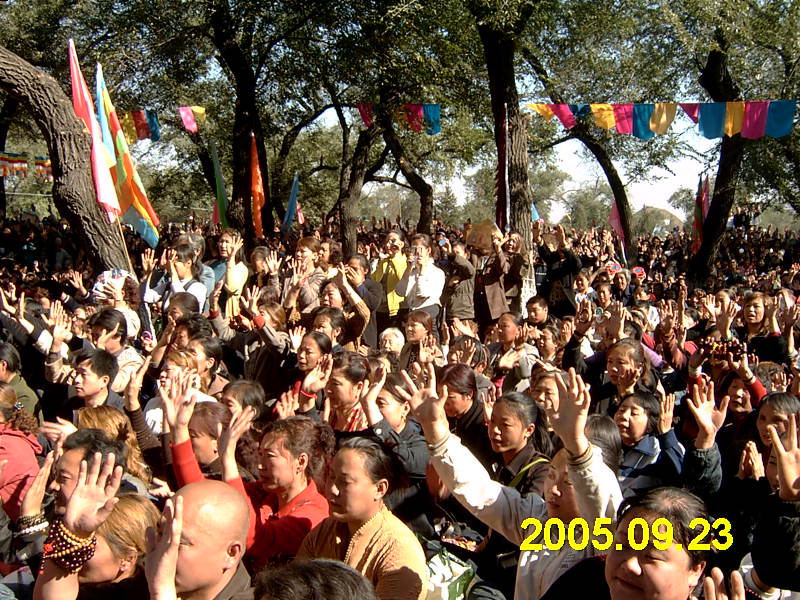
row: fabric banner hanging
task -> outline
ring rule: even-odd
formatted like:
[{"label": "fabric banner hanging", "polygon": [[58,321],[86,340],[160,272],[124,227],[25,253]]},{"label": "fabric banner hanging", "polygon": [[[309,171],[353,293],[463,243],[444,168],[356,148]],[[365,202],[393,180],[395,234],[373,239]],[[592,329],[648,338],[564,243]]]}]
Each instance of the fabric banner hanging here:
[{"label": "fabric banner hanging", "polygon": [[783,137],[790,134],[794,123],[794,116],[797,102],[793,100],[777,100],[770,103],[765,129],[765,135],[775,138]]},{"label": "fabric banner hanging", "polygon": [[594,117],[595,124],[599,127],[610,130],[615,127],[616,121],[613,106],[610,104],[591,104],[590,107]]},{"label": "fabric banner hanging", "polygon": [[699,111],[700,103],[680,103],[679,105],[685,113],[694,123],[698,122],[699,115]]},{"label": "fabric banner hanging", "polygon": [[255,235],[259,238],[264,237],[262,223],[262,209],[265,203],[265,197],[255,135],[251,131],[250,166],[250,183],[252,203],[252,213]]},{"label": "fabric banner hanging", "polygon": [[676,103],[656,103],[652,114],[650,118],[650,128],[655,134],[662,135],[666,133],[673,121],[676,115],[677,109]]},{"label": "fabric banner hanging", "polygon": [[137,137],[138,140],[149,139],[151,134],[145,113],[143,110],[137,110],[131,112],[132,117],[136,131]]},{"label": "fabric banner hanging", "polygon": [[160,131],[160,124],[156,112],[149,109],[145,111],[147,123],[151,133],[150,139],[155,142],[159,141],[161,136]]},{"label": "fabric banner hanging", "polygon": [[404,104],[404,111],[405,117],[411,130],[417,133],[421,133],[424,128],[424,119],[423,106],[420,104]]},{"label": "fabric banner hanging", "polygon": [[724,134],[730,137],[741,132],[743,122],[745,103],[738,101],[726,103],[726,113],[724,127]]},{"label": "fabric banner hanging", "polygon": [[439,104],[422,104],[425,128],[425,132],[429,135],[434,135],[441,132],[441,110]]},{"label": "fabric banner hanging", "polygon": [[188,131],[192,133],[198,133],[198,126],[194,114],[191,107],[185,106],[183,107],[179,107],[179,113],[181,117],[184,128]]},{"label": "fabric banner hanging", "polygon": [[550,121],[555,116],[549,105],[544,103],[529,103],[525,105],[535,111],[548,121]]},{"label": "fabric banner hanging", "polygon": [[768,101],[755,101],[745,103],[741,135],[744,139],[757,139],[764,136],[770,102]]},{"label": "fabric banner hanging", "polygon": [[635,104],[633,108],[633,135],[638,138],[645,140],[653,138],[655,134],[650,127],[650,121],[655,109],[654,104]]},{"label": "fabric banner hanging", "polygon": [[568,105],[562,104],[550,104],[548,106],[566,129],[571,129],[578,123]]},{"label": "fabric banner hanging", "polygon": [[700,134],[709,139],[714,139],[722,136],[726,112],[726,103],[723,102],[705,103],[700,105],[698,122]]},{"label": "fabric banner hanging", "polygon": [[615,104],[613,107],[617,132],[621,134],[633,134],[633,104]]}]

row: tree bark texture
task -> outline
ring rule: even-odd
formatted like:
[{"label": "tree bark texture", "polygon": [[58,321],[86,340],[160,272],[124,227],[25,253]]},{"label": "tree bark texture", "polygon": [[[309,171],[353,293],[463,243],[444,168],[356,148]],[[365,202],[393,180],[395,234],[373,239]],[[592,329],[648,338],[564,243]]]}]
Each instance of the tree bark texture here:
[{"label": "tree bark texture", "polygon": [[129,268],[117,223],[112,226],[96,200],[90,162],[91,139],[84,125],[75,114],[70,100],[55,80],[5,48],[0,47],[0,87],[19,102],[31,115],[41,131],[47,145],[53,173],[53,200],[61,215],[65,217],[73,230],[86,244],[87,254],[97,266],[105,269],[116,268]]},{"label": "tree bark texture", "polygon": [[[7,95],[0,110],[0,152],[5,152],[8,133],[12,122],[17,113],[19,102],[14,96]],[[0,175],[0,218],[5,220],[7,212],[7,198],[5,186],[5,178]]]},{"label": "tree bark texture", "polygon": [[[746,141],[738,133],[732,137],[722,137],[718,168],[710,206],[703,224],[703,240],[699,251],[689,260],[688,277],[690,283],[695,286],[701,286],[711,271],[721,237],[724,231],[734,203],[739,171]],[[715,102],[735,101],[741,99],[741,91],[733,80],[728,68],[727,42],[719,30],[715,36],[719,47],[710,52],[699,79],[700,83]]]},{"label": "tree bark texture", "polygon": [[368,161],[370,149],[380,134],[380,127],[374,125],[361,131],[357,140],[350,165],[348,185],[340,194],[339,202],[341,214],[340,230],[342,239],[342,249],[344,257],[357,253],[357,221],[355,210],[361,195],[368,166]]},{"label": "tree bark texture", "polygon": [[484,25],[478,20],[477,28],[482,42],[487,68],[496,145],[499,149],[502,142],[503,120],[507,111],[508,116],[508,141],[507,148],[509,193],[510,197],[510,224],[526,241],[530,241],[532,196],[528,178],[527,121],[520,109],[514,69],[515,45],[513,36]]}]

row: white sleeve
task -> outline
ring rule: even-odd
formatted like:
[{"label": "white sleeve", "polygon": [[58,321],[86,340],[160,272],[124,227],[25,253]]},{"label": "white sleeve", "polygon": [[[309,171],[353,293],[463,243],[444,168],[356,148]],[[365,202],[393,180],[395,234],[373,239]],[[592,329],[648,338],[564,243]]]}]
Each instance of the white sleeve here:
[{"label": "white sleeve", "polygon": [[523,498],[515,489],[504,486],[491,479],[487,471],[468,449],[462,444],[458,437],[451,434],[447,441],[431,454],[432,464],[440,477],[460,503],[484,523],[501,534],[513,543],[519,544],[527,537],[526,532],[519,526],[526,518],[533,517],[543,519],[546,515],[546,505],[540,496],[532,493]]}]

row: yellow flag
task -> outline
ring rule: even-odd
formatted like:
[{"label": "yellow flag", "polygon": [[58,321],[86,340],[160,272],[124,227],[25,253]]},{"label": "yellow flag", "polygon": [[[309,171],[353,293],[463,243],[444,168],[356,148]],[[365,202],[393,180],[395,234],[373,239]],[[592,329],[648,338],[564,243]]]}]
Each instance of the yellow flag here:
[{"label": "yellow flag", "polygon": [[743,123],[745,103],[740,101],[738,102],[726,102],[726,117],[724,127],[725,135],[731,137],[736,134],[741,132]]},{"label": "yellow flag", "polygon": [[656,134],[663,135],[669,128],[676,115],[677,103],[656,103],[649,122],[650,129]]},{"label": "yellow flag", "polygon": [[128,144],[131,145],[138,141],[138,138],[132,116],[130,112],[122,113],[120,125]]},{"label": "yellow flag", "polygon": [[550,121],[554,117],[554,113],[546,103],[529,103],[525,105],[539,114],[548,121]]},{"label": "yellow flag", "polygon": [[592,104],[590,105],[594,118],[595,124],[601,128],[608,129],[615,127],[616,123],[613,107],[611,104]]},{"label": "yellow flag", "polygon": [[195,106],[191,106],[192,113],[194,114],[196,123],[201,127],[205,125],[206,119],[206,111],[205,107]]}]

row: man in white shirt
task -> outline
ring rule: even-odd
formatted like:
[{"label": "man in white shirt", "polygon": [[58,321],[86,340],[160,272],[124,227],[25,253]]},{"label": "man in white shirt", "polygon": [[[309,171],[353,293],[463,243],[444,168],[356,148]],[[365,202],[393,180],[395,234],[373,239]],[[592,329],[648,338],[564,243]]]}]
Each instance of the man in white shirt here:
[{"label": "man in white shirt", "polygon": [[431,238],[425,234],[415,234],[410,241],[410,254],[408,258],[408,267],[395,288],[395,292],[405,298],[405,304],[409,311],[422,310],[430,314],[435,323],[440,311],[440,298],[445,284],[446,274],[434,264],[431,255]]}]

